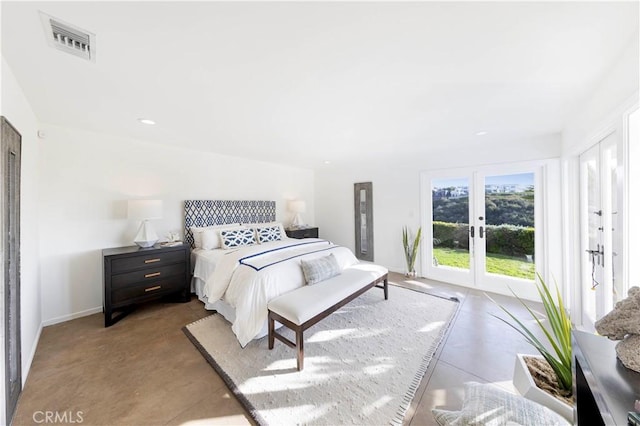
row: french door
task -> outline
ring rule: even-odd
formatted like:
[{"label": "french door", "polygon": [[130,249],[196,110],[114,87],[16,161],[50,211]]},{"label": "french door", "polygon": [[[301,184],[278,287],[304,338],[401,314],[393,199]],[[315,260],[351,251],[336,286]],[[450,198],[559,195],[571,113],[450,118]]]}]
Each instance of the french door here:
[{"label": "french door", "polygon": [[622,276],[622,223],[621,212],[622,207],[620,190],[622,178],[618,161],[618,133],[613,132],[591,148],[580,155],[580,196],[581,250],[581,280],[582,326],[592,330],[594,322],[610,311],[618,300],[625,297]]},{"label": "french door", "polygon": [[522,298],[537,299],[534,283],[537,262],[541,254],[541,223],[542,219],[541,198],[542,167],[537,164],[519,164],[429,172],[422,173],[423,212],[422,217],[423,234],[422,267],[423,275],[432,279],[510,295],[510,287]]}]

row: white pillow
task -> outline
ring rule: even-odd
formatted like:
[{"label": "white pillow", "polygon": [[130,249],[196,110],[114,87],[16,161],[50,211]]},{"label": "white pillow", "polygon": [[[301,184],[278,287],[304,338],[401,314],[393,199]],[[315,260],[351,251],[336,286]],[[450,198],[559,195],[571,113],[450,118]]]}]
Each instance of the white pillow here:
[{"label": "white pillow", "polygon": [[202,232],[206,229],[208,228],[204,227],[192,227],[189,229],[193,232],[192,233],[194,240],[194,247],[197,248],[202,248]]},{"label": "white pillow", "polygon": [[500,426],[508,424],[535,425],[569,425],[568,421],[563,417],[555,412],[535,402],[518,395],[512,394],[493,385],[468,382],[465,385],[465,397],[460,411],[449,411],[437,409],[431,409],[437,423],[442,426],[465,425]]},{"label": "white pillow", "polygon": [[220,230],[220,236],[222,243],[222,248],[227,249],[236,248],[242,246],[252,245],[256,244],[255,233],[254,229],[250,228],[242,227],[237,228]]}]

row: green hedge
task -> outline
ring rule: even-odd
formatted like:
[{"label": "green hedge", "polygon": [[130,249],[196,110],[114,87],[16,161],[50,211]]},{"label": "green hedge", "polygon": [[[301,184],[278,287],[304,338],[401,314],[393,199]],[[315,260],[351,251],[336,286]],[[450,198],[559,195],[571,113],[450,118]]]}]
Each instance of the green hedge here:
[{"label": "green hedge", "polygon": [[433,238],[439,240],[439,244],[433,244],[439,247],[457,248],[468,249],[469,247],[469,225],[467,224],[433,221]]},{"label": "green hedge", "polygon": [[[530,255],[534,253],[534,245],[535,235],[534,228],[509,225],[487,225],[485,234],[488,253],[493,253],[502,254],[510,256],[519,256]],[[469,249],[469,225],[462,223],[454,223],[433,221],[433,236],[437,246],[441,247]]]}]

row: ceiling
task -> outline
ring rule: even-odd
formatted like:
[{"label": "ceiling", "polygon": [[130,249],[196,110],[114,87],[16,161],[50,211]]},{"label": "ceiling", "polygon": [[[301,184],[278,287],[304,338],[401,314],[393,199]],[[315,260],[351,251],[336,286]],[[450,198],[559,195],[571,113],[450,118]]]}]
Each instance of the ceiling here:
[{"label": "ceiling", "polygon": [[[373,2],[41,2],[2,2],[2,53],[15,74],[39,121],[164,144],[311,168],[322,168],[325,161],[341,164],[365,158],[389,160],[426,155],[445,146],[454,151],[477,147],[478,139],[495,148],[561,132],[566,121],[598,83],[633,37],[638,37],[638,2],[485,2]],[[38,10],[96,34],[96,59],[95,64],[51,48],[45,39]],[[140,125],[138,118],[154,119],[156,126]]]}]

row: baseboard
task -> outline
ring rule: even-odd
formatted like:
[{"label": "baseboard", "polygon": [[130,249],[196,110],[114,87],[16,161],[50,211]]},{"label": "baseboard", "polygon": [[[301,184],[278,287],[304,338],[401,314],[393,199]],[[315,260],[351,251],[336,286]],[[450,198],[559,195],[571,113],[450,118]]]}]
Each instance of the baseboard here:
[{"label": "baseboard", "polygon": [[78,318],[102,312],[103,308],[100,306],[71,314],[58,317],[44,321],[43,320],[42,326],[47,326],[56,324],[64,322]]},{"label": "baseboard", "polygon": [[23,390],[33,361],[35,356],[41,335],[44,325],[41,323],[39,327],[34,340],[34,344],[32,345],[32,349],[24,369],[22,373],[22,384]]}]

